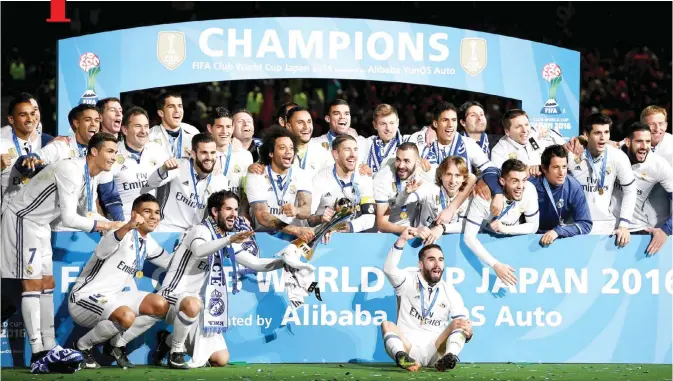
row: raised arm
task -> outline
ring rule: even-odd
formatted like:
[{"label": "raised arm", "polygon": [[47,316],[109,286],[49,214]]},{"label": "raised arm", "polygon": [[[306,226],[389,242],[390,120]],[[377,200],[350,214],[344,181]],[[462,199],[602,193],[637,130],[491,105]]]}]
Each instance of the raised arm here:
[{"label": "raised arm", "polygon": [[412,229],[407,227],[402,232],[390,250],[385,262],[383,270],[386,276],[393,287],[397,289],[406,281],[406,275],[404,271],[398,267],[404,247],[406,244],[407,240],[413,238],[413,234]]}]

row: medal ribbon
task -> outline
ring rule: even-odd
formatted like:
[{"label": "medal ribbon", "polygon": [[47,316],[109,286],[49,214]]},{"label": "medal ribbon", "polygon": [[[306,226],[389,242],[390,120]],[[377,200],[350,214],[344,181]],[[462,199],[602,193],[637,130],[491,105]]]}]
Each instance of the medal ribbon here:
[{"label": "medal ribbon", "polygon": [[93,190],[91,186],[91,180],[89,172],[87,159],[85,159],[84,174],[87,202],[87,211],[89,212],[93,212],[93,197],[92,199]]},{"label": "medal ribbon", "polygon": [[[146,242],[140,243],[139,231],[135,228],[133,232],[134,236],[134,244],[136,255],[136,268],[137,272],[142,272],[144,261],[146,257],[147,247]],[[141,249],[142,246],[142,251]]]},{"label": "medal ribbon", "polygon": [[548,181],[547,183],[546,177],[543,176],[543,185],[548,196],[557,215],[560,223],[562,223],[561,212],[557,209],[555,200],[554,199]]},{"label": "medal ribbon", "polygon": [[[598,184],[599,190],[603,188],[605,181],[606,169],[608,157],[608,152],[607,147],[603,154],[603,159],[601,171],[600,175],[600,179],[596,179],[600,182]],[[588,148],[586,148],[585,152],[590,167],[592,172],[592,177],[597,174],[596,169],[594,165],[594,160]]]},{"label": "medal ribbon", "polygon": [[283,200],[286,193],[289,187],[291,180],[292,172],[292,168],[290,168],[288,173],[286,176],[287,180],[283,180],[283,183],[279,184],[280,191],[282,192],[279,198],[278,193],[276,186],[276,181],[273,177],[270,164],[267,167],[267,172],[277,201],[278,207],[282,207]]},{"label": "medal ribbon", "polygon": [[346,195],[345,188],[350,185],[353,189],[353,192],[352,192],[355,197],[354,204],[359,205],[360,201],[360,194],[359,189],[357,185],[354,181],[355,171],[351,176],[349,183],[345,183],[340,179],[338,177],[336,173],[336,163],[333,168],[333,175],[335,179],[340,187],[345,197]]},{"label": "medal ribbon", "polygon": [[205,195],[207,191],[209,185],[212,178],[212,173],[208,175],[206,185],[204,189],[203,203],[200,202],[197,187],[197,178],[194,167],[194,161],[190,158],[190,174],[191,174],[194,191],[195,199],[196,197],[197,208],[205,208],[206,198],[205,200]]},{"label": "medal ribbon", "polygon": [[426,311],[425,307],[424,288],[421,282],[419,276],[418,282],[418,286],[420,291],[421,307],[422,317],[422,321],[423,323],[428,316],[431,311],[432,307],[433,308],[436,301],[439,293],[439,289],[436,290],[433,298],[427,310]]}]

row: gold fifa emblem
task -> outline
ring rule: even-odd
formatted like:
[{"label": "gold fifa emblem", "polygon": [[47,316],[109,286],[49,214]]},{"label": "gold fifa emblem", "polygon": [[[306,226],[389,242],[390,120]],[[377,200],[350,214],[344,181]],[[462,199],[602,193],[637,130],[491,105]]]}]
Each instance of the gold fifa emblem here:
[{"label": "gold fifa emblem", "polygon": [[487,65],[487,40],[480,38],[465,38],[461,40],[460,53],[460,59],[461,67],[470,75],[475,76],[481,72]]},{"label": "gold fifa emblem", "polygon": [[183,32],[174,31],[162,32],[164,31],[158,33],[157,46],[157,57],[161,64],[165,66],[168,70],[173,70],[180,66],[184,61],[186,57],[186,40]]}]

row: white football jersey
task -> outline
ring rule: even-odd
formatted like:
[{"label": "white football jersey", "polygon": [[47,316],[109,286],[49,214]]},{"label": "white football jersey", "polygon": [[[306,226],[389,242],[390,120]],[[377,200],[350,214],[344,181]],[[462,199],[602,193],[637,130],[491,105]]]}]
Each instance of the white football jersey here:
[{"label": "white football jersey", "polygon": [[88,146],[86,145],[79,144],[74,136],[69,136],[67,143],[62,141],[54,141],[37,151],[36,154],[39,158],[46,165],[53,163],[60,160],[71,158],[81,158],[86,157]]},{"label": "white football jersey", "polygon": [[[649,153],[644,162],[633,164],[632,166],[637,192],[637,200],[632,222],[629,226],[629,230],[636,231],[642,230],[647,227],[656,227],[658,222],[656,215],[652,215],[647,207],[648,200],[654,187],[659,183],[666,192],[673,192],[673,167],[661,157]],[[612,196],[612,201],[610,207],[614,215],[618,218],[620,213],[623,195],[621,186],[615,183],[615,190]],[[661,213],[670,216],[670,210],[659,208],[655,208]]]},{"label": "white football jersey", "polygon": [[335,166],[322,168],[313,178],[313,185],[312,202],[314,206],[312,209],[313,214],[322,215],[327,207],[334,209],[336,200],[342,198],[348,198],[357,206],[363,204],[368,204],[372,206],[372,211],[365,211],[367,215],[372,216],[363,218],[362,216],[352,219],[353,232],[360,232],[373,228],[371,217],[375,217],[373,190],[373,180],[371,176],[365,175],[361,175],[357,169],[353,172],[353,179],[344,181],[335,177]]},{"label": "white football jersey", "polygon": [[[269,231],[272,230],[260,224],[255,218],[252,209],[252,204],[263,202],[268,206],[269,213],[285,223],[297,226],[305,226],[305,221],[290,217],[285,216],[281,211],[280,204],[291,204],[296,205],[296,197],[299,192],[311,192],[311,179],[302,169],[290,168],[287,174],[282,176],[270,170],[270,166],[267,166],[263,175],[251,174],[247,174],[246,187],[246,194],[248,201],[251,206],[251,217],[254,221],[254,231]],[[272,184],[269,174],[270,173],[274,180]]]},{"label": "white football jersey", "polygon": [[[504,162],[509,159],[518,159],[528,166],[537,166],[541,165],[541,154],[547,146],[541,141],[535,140],[536,145],[534,146],[530,141],[523,145],[506,136],[499,140],[497,144],[493,148],[491,152],[491,161],[497,168],[501,168]],[[539,147],[535,150],[535,146]]]},{"label": "white football jersey", "polygon": [[0,154],[9,154],[11,160],[10,165],[1,171],[0,177],[1,185],[0,192],[1,206],[2,204],[1,210],[4,211],[8,203],[20,188],[22,183],[28,181],[28,178],[24,178],[14,167],[18,157],[31,152],[31,147],[27,142],[17,138],[19,145],[18,149],[13,141],[4,138],[0,138]]},{"label": "white football jersey", "polygon": [[[202,295],[210,269],[209,266],[209,256],[203,257],[194,257],[193,251],[199,244],[210,242],[214,240],[209,229],[204,224],[200,223],[190,228],[175,250],[158,294],[162,295],[171,304],[175,305],[180,294],[187,293]],[[253,246],[246,243],[241,244],[233,243],[224,249],[225,255],[229,255],[229,248],[236,254],[245,250],[254,256],[256,253]],[[225,232],[228,236],[238,232]],[[228,272],[225,271],[225,276],[229,277]]]},{"label": "white football jersey", "polygon": [[[535,223],[535,229],[531,224],[530,228],[531,232],[513,232],[504,231],[503,234],[532,234],[536,232],[539,224],[539,216],[538,195],[535,186],[531,183],[527,181],[525,183],[521,201],[516,201],[506,200],[501,215],[498,219],[505,227],[512,227],[520,225],[520,218],[522,214],[525,216],[527,223]],[[479,196],[472,198],[466,217],[467,223],[465,230],[466,234],[475,227],[493,233],[489,225],[498,216],[494,216],[490,210],[491,201],[485,200]]]},{"label": "white football jersey", "polygon": [[459,156],[467,158],[468,170],[472,173],[482,173],[486,168],[495,167],[483,150],[475,141],[468,137],[455,133],[451,142],[449,145],[443,145],[437,140],[428,146],[423,143],[416,143],[421,157],[426,159],[432,164],[439,165],[447,156]]},{"label": "white football jersey", "polygon": [[[397,148],[409,139],[411,135],[404,135],[398,134],[398,140],[393,139],[385,144],[378,137],[378,135],[371,136],[362,140],[358,147],[359,153],[359,163],[367,164],[372,170],[374,174],[382,168],[395,162]],[[376,147],[378,143],[378,151],[382,159],[379,164],[376,152]],[[380,165],[371,165],[377,163]]]},{"label": "white football jersey", "polygon": [[[397,271],[401,274],[387,277],[394,288],[397,299],[397,325],[403,333],[407,335],[421,331],[427,331],[438,335],[448,326],[452,319],[469,318],[469,314],[460,295],[451,283],[441,280],[432,287],[426,282],[419,269]],[[398,250],[394,248],[390,250]]]},{"label": "white football jersey", "polygon": [[317,172],[321,170],[322,168],[331,167],[330,163],[334,163],[332,152],[324,149],[318,144],[313,143],[313,139],[307,144],[305,145],[305,149],[299,152],[295,158],[293,164],[293,168],[299,168],[305,172],[309,178],[313,178]]},{"label": "white football jersey", "polygon": [[[27,219],[39,225],[48,225],[61,216],[64,225],[70,228],[87,232],[92,231],[95,226],[93,218],[83,217],[77,213],[79,204],[88,205],[85,177],[90,175],[84,171],[86,159],[77,158],[59,161],[46,167],[20,190],[10,204],[7,209],[19,217]],[[90,193],[95,196],[96,176],[89,181],[91,188]],[[95,198],[92,203],[95,209]]]},{"label": "white football jersey", "polygon": [[[69,298],[73,302],[89,295],[112,295],[123,291],[125,287],[134,277],[137,271],[142,270],[142,264],[146,259],[160,267],[167,265],[170,257],[154,240],[149,234],[145,238],[138,236],[139,248],[136,252],[135,229],[127,233],[120,242],[117,238],[115,232],[111,231],[103,235],[94,252],[80,273],[73,287]],[[137,255],[141,257],[141,264],[137,264]]]},{"label": "white football jersey", "polygon": [[170,157],[174,157],[179,159],[184,158],[190,158],[192,149],[191,145],[192,137],[200,132],[196,127],[186,123],[181,123],[180,129],[180,133],[177,138],[174,138],[168,134],[165,128],[161,124],[154,126],[150,129],[149,140],[161,146],[165,150],[165,154]]},{"label": "white football jersey", "polygon": [[193,161],[189,159],[181,159],[178,168],[165,174],[161,166],[148,177],[148,188],[155,188],[166,185],[165,199],[160,202],[162,206],[162,220],[156,230],[160,232],[184,232],[196,224],[200,223],[203,219],[208,199],[212,194],[221,190],[232,190],[229,180],[221,174],[213,172],[204,179],[198,179],[192,165]]},{"label": "white football jersey", "polygon": [[652,152],[659,156],[663,157],[669,164],[673,165],[673,135],[669,133],[665,133],[664,136],[660,142],[656,147],[652,147]]},{"label": "white football jersey", "polygon": [[142,152],[138,154],[131,151],[127,148],[125,143],[122,140],[118,145],[118,151],[115,163],[110,171],[101,173],[99,183],[104,184],[114,181],[122,201],[122,206],[125,220],[130,219],[133,201],[143,193],[149,193],[156,196],[156,190],[148,188],[148,177],[159,168],[168,158],[164,150],[157,144],[149,142],[144,146]]},{"label": "white football jersey", "polygon": [[246,150],[237,150],[232,148],[232,145],[229,145],[224,152],[217,151],[217,160],[213,172],[222,174],[229,179],[231,185],[232,191],[241,197],[243,193],[243,188],[244,180],[246,176],[248,167],[254,162],[251,153]]},{"label": "white football jersey", "polygon": [[[335,137],[329,132],[320,136],[312,138],[309,143],[323,148],[324,151],[326,151],[328,155],[326,157],[328,161],[324,164],[331,167],[335,162],[331,152],[332,152],[332,143]],[[363,149],[365,138],[359,135],[356,138],[358,146],[358,150],[360,153]],[[358,165],[361,163],[360,158],[358,158]]]},{"label": "white football jersey", "polygon": [[[627,155],[619,149],[607,144],[604,153],[598,158],[594,158],[593,163],[594,173],[585,152],[579,157],[570,152],[568,159],[568,172],[582,185],[588,202],[593,223],[591,234],[611,234],[618,224],[627,227],[633,220],[633,213],[636,203],[635,178]],[[625,190],[619,214],[619,223],[610,210],[610,204],[616,181],[620,184]],[[603,194],[600,193],[600,180],[606,154],[608,159],[605,165],[605,177],[603,185]]]},{"label": "white football jersey", "polygon": [[[374,177],[373,181],[374,185],[374,197],[377,204],[387,204],[389,207],[388,221],[396,225],[405,226],[411,226],[411,221],[417,220],[417,216],[420,211],[420,207],[419,203],[415,203],[403,204],[398,202],[399,193],[403,193],[407,183],[414,175],[409,176],[406,180],[398,180],[394,167],[386,166],[379,171]],[[417,172],[419,171],[417,165]]]},{"label": "white football jersey", "polygon": [[[440,187],[434,184],[428,183],[424,183],[413,193],[407,196],[405,191],[402,195],[407,197],[405,202],[418,202],[421,207],[416,220],[412,222],[412,227],[429,226],[438,218],[440,212],[445,209],[455,200],[456,196],[451,197]],[[446,233],[460,233],[463,229],[463,223],[472,197],[468,197],[457,209],[449,223],[445,223]]]}]

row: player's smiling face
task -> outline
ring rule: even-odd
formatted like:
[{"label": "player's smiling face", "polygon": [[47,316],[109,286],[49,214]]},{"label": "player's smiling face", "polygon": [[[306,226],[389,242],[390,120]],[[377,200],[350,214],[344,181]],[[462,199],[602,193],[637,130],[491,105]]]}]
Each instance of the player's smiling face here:
[{"label": "player's smiling face", "polygon": [[527,115],[520,115],[516,117],[509,120],[509,129],[505,130],[506,135],[518,143],[524,145],[527,143],[529,135],[530,127],[529,121]]},{"label": "player's smiling face", "polygon": [[407,180],[410,176],[414,174],[416,167],[416,163],[418,159],[416,154],[414,150],[408,149],[406,150],[398,150],[396,153],[396,159],[395,163],[396,173],[400,180]]},{"label": "player's smiling face", "polygon": [[455,164],[450,164],[445,172],[442,176],[441,181],[442,181],[442,185],[447,192],[450,197],[453,197],[459,192],[460,188],[465,180],[465,176],[463,175]]},{"label": "player's smiling face", "polygon": [[218,210],[216,219],[219,227],[226,231],[230,231],[233,229],[235,222],[238,217],[238,203],[235,198],[228,198],[224,200],[224,201],[220,209]]},{"label": "player's smiling face", "polygon": [[288,128],[299,136],[303,144],[305,144],[309,142],[312,136],[313,130],[313,123],[312,118],[309,112],[305,111],[297,111],[291,115],[291,116],[288,120]]},{"label": "player's smiling face", "polygon": [[128,126],[124,126],[121,132],[125,135],[125,139],[130,148],[137,150],[142,149],[147,142],[149,137],[149,122],[146,116],[142,114],[136,114],[129,117]]},{"label": "player's smiling face", "polygon": [[144,219],[144,223],[138,229],[144,234],[149,233],[154,231],[158,225],[161,217],[159,204],[157,202],[149,201],[148,202],[144,202],[137,206],[138,207],[131,212],[136,213],[141,215]]},{"label": "player's smiling face", "polygon": [[36,114],[34,108],[32,104],[28,102],[16,104],[12,113],[8,118],[11,125],[22,134],[30,135],[35,129],[37,125],[37,119]]},{"label": "player's smiling face", "polygon": [[105,141],[102,146],[98,149],[92,149],[92,154],[95,158],[95,165],[103,171],[110,171],[113,165],[116,161],[117,147],[117,143],[110,141]]},{"label": "player's smiling face", "polygon": [[244,112],[240,112],[233,115],[234,135],[237,139],[242,140],[248,140],[253,138],[254,132],[254,122],[252,117],[248,113]]},{"label": "player's smiling face", "polygon": [[117,134],[121,129],[123,113],[122,108],[119,102],[115,101],[110,101],[105,104],[104,110],[102,116],[102,123],[104,131],[113,134]]},{"label": "player's smiling face", "polygon": [[650,131],[635,131],[632,138],[627,138],[626,143],[629,149],[629,155],[634,162],[641,163],[645,161],[650,150],[652,141],[652,135]]},{"label": "player's smiling face", "polygon": [[39,108],[37,101],[33,98],[31,98],[30,101],[31,105],[32,104],[35,111],[35,116],[36,118],[35,123],[36,127],[40,122],[41,120],[41,116]]},{"label": "player's smiling face", "polygon": [[433,126],[436,130],[437,138],[441,144],[446,145],[450,143],[457,129],[458,124],[456,111],[451,110],[447,110],[442,112],[436,121],[433,121]]},{"label": "player's smiling face", "polygon": [[510,200],[517,201],[521,201],[525,184],[527,182],[528,174],[526,171],[511,171],[500,178],[500,182],[503,188],[503,192],[506,197]]},{"label": "player's smiling face", "polygon": [[440,249],[432,248],[425,251],[424,254],[423,259],[419,261],[419,267],[426,282],[433,285],[441,280],[444,270],[444,256]]},{"label": "player's smiling face", "polygon": [[174,97],[170,96],[165,99],[163,108],[159,111],[159,115],[162,121],[162,124],[172,130],[174,130],[180,127],[182,120],[184,114],[182,101],[181,97]]},{"label": "player's smiling face", "polygon": [[463,126],[468,133],[481,133],[485,131],[487,126],[487,120],[483,109],[477,105],[473,105],[466,110],[465,116],[465,120],[461,122]]},{"label": "player's smiling face", "polygon": [[652,134],[652,145],[656,146],[663,138],[665,134],[667,129],[667,125],[666,116],[662,113],[658,113],[649,115],[642,121],[649,126]]},{"label": "player's smiling face", "polygon": [[610,125],[606,124],[601,125],[595,124],[590,127],[592,128],[590,132],[587,136],[588,140],[588,147],[593,156],[595,154],[599,155],[605,150],[608,143],[610,139]]},{"label": "player's smiling face", "polygon": [[271,155],[272,163],[275,168],[274,171],[284,171],[288,169],[292,166],[296,152],[291,138],[287,137],[280,137],[275,140],[273,155]]},{"label": "player's smiling face", "polygon": [[392,112],[392,114],[385,116],[381,116],[377,118],[374,122],[374,128],[377,132],[379,137],[386,143],[394,138],[398,131],[399,124],[399,120],[396,114]]},{"label": "player's smiling face", "polygon": [[207,174],[213,171],[216,158],[216,146],[215,142],[203,142],[198,144],[196,153],[194,151],[195,157],[195,164],[202,172]]},{"label": "player's smiling face", "polygon": [[550,163],[549,168],[546,169],[542,166],[542,170],[547,180],[551,185],[558,186],[562,185],[564,183],[567,176],[568,165],[568,161],[567,157],[565,158],[554,156],[552,156]]},{"label": "player's smiling face", "polygon": [[215,119],[212,125],[208,124],[208,130],[213,136],[217,147],[223,147],[229,145],[234,131],[233,122],[232,118],[224,117]]},{"label": "player's smiling face", "polygon": [[87,109],[82,112],[77,119],[74,120],[73,123],[76,129],[76,133],[79,137],[82,142],[88,143],[92,136],[99,132],[100,128],[100,117],[99,112],[95,110]]},{"label": "player's smiling face", "polygon": [[354,171],[357,165],[358,151],[357,142],[350,140],[345,140],[339,145],[338,149],[332,151],[334,159],[338,166],[342,168],[346,172]]},{"label": "player's smiling face", "polygon": [[350,107],[346,105],[336,105],[331,107],[329,111],[329,115],[326,117],[326,121],[329,123],[329,127],[332,132],[338,135],[346,133],[351,123],[351,118]]}]

